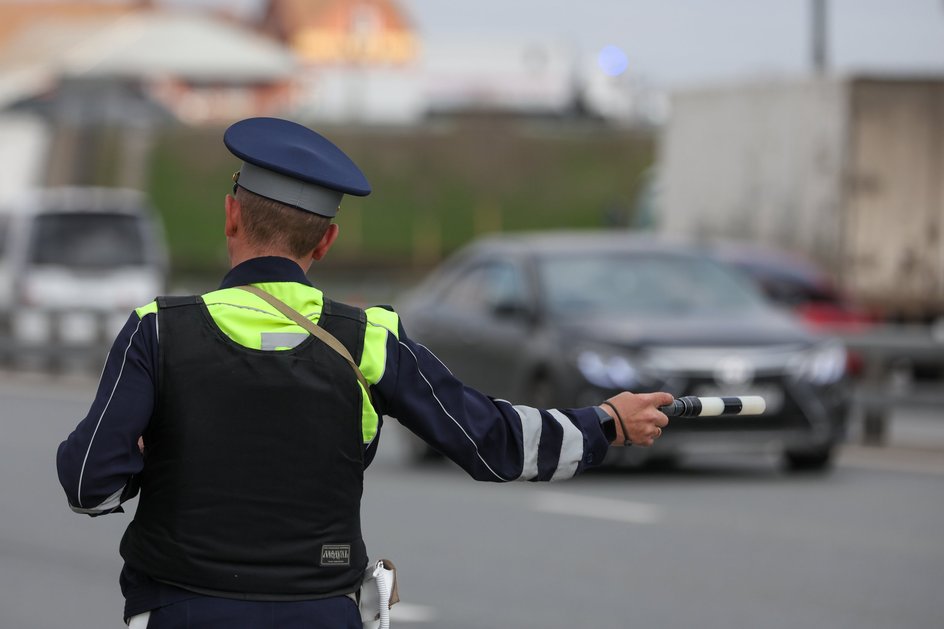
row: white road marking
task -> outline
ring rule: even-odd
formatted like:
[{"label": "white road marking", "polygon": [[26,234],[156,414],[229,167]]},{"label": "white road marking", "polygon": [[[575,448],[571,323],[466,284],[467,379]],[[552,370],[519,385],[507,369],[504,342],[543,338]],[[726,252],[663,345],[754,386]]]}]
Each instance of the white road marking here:
[{"label": "white road marking", "polygon": [[655,524],[664,520],[664,511],[660,506],[651,504],[557,492],[540,492],[532,501],[532,509],[539,512],[584,517],[637,524]]},{"label": "white road marking", "polygon": [[431,607],[421,605],[399,602],[394,605],[390,610],[390,617],[392,621],[407,623],[420,623],[431,622],[436,619],[436,611]]}]

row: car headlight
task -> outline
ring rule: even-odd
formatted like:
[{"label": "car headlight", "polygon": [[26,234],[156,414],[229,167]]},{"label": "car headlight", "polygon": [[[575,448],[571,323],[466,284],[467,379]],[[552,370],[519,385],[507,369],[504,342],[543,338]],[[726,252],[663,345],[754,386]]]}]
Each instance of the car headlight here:
[{"label": "car headlight", "polygon": [[594,349],[582,349],[577,352],[576,364],[583,377],[591,384],[606,389],[629,389],[638,385],[640,380],[640,374],[629,358],[617,353]]},{"label": "car headlight", "polygon": [[794,372],[796,376],[817,385],[827,385],[837,382],[845,375],[848,361],[847,351],[842,344],[835,342],[828,342],[813,348],[804,353],[795,363]]}]

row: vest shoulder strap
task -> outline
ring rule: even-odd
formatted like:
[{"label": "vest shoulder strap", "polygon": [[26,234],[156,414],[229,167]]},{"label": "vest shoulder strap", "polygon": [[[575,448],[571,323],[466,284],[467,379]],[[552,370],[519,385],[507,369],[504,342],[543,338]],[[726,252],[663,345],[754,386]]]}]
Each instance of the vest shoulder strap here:
[{"label": "vest shoulder strap", "polygon": [[327,316],[326,328],[316,325],[282,301],[270,294],[252,285],[246,285],[237,287],[251,293],[264,300],[301,327],[315,336],[347,361],[373,404],[373,399],[369,385],[359,368],[358,364],[347,347],[332,334],[327,328],[332,319],[343,320],[347,317],[340,315],[331,315]]},{"label": "vest shoulder strap", "polygon": [[156,298],[158,309],[165,309],[198,304],[202,301],[201,297],[196,295],[190,295],[188,296],[160,296]]},{"label": "vest shoulder strap", "polygon": [[325,298],[322,312],[318,325],[334,335],[349,351],[359,365],[363,352],[367,319],[366,312],[362,309]]}]

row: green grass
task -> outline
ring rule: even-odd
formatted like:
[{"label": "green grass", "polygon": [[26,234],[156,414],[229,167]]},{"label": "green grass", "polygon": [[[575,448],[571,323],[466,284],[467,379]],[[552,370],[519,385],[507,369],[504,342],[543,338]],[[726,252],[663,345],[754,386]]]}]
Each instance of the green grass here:
[{"label": "green grass", "polygon": [[[576,129],[561,123],[545,123],[539,128],[509,121],[482,119],[441,127],[395,131],[333,128],[321,131],[341,147],[363,168],[375,191],[367,198],[345,197],[338,219],[342,235],[330,256],[336,264],[380,264],[410,266],[431,264],[484,231],[602,227],[614,212],[625,221],[643,171],[653,162],[653,138],[629,131],[600,128]],[[164,218],[175,272],[182,274],[218,273],[225,265],[225,242],[223,236],[223,197],[231,188],[231,174],[240,164],[222,145],[222,128],[174,128],[158,135],[151,161],[149,194]]]}]

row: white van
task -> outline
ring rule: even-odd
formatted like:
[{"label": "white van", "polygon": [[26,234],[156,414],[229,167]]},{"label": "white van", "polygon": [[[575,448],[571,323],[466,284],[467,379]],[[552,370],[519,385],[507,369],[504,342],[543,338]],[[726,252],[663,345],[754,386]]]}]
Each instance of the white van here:
[{"label": "white van", "polygon": [[5,336],[11,341],[15,351],[42,350],[48,354],[79,347],[97,347],[108,342],[126,321],[132,309],[147,303],[166,290],[167,253],[161,224],[140,192],[122,189],[72,187],[30,191],[0,211],[0,310],[6,313]]}]

